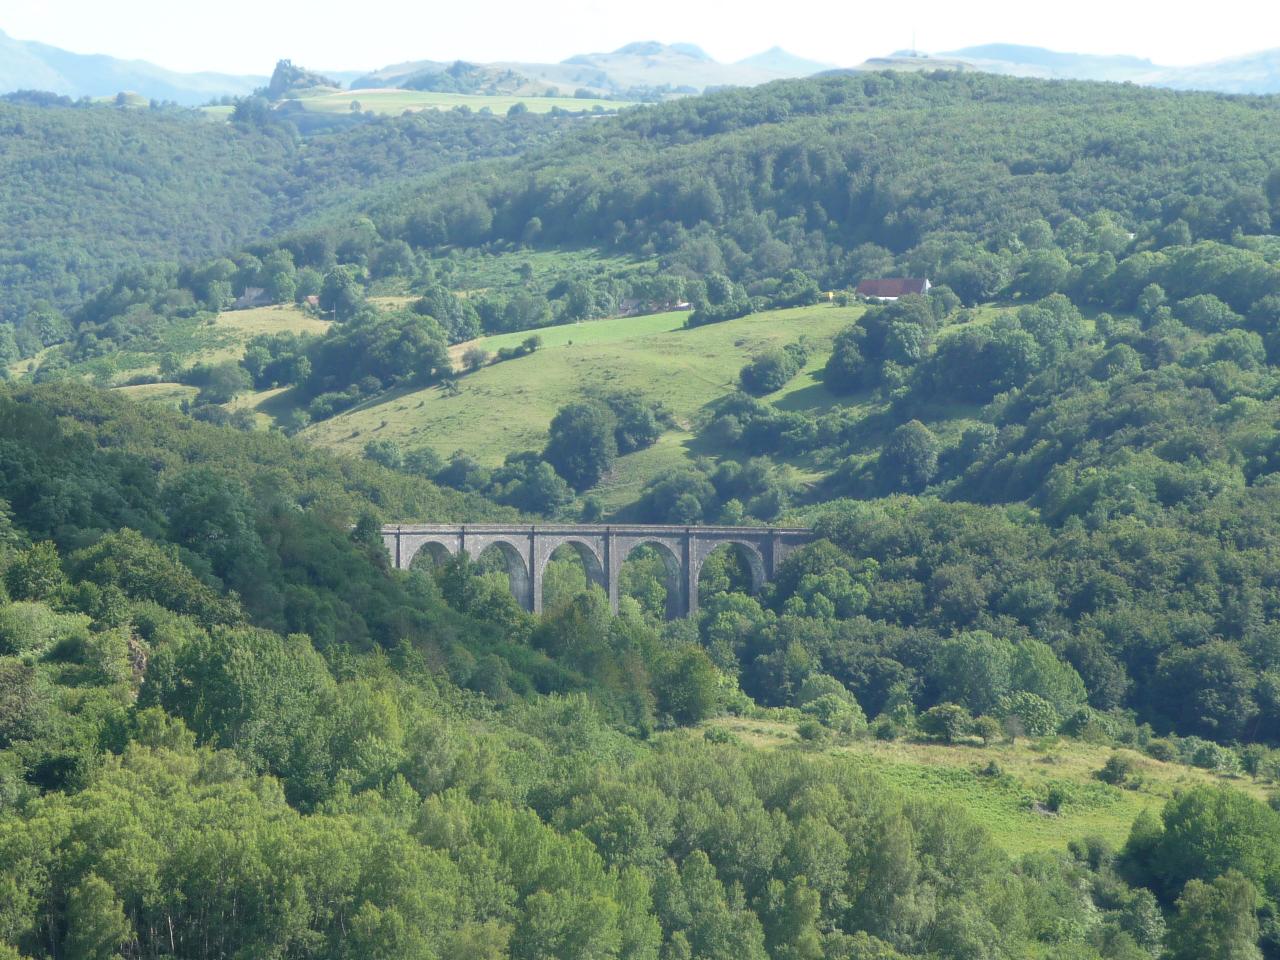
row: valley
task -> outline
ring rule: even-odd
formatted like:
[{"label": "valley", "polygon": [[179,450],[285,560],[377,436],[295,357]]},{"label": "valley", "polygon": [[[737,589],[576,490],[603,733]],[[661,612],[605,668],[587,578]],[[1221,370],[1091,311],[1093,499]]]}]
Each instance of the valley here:
[{"label": "valley", "polygon": [[34,88],[0,102],[0,960],[224,960],[1270,960],[1280,955],[1280,120],[1280,99],[1001,75],[994,61],[1075,69],[1024,47],[967,50],[992,72],[915,62],[785,80],[824,67],[779,50],[722,64],[693,44],[638,43],[557,63],[414,60],[363,75],[323,75],[284,59],[262,84],[195,109],[140,97],[78,99]]}]

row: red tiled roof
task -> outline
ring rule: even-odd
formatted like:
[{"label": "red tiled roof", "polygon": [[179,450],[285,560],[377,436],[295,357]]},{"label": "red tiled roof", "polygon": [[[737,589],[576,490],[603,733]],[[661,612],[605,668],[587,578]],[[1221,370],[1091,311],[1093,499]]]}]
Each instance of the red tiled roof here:
[{"label": "red tiled roof", "polygon": [[887,278],[861,280],[856,289],[857,295],[880,298],[895,298],[910,294],[922,294],[926,292],[926,280],[922,278]]}]

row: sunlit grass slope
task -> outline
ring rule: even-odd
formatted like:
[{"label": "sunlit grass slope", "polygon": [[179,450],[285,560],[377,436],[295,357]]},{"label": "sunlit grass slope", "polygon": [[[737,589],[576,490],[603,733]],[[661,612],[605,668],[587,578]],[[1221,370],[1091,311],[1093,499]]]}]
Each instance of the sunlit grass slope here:
[{"label": "sunlit grass slope", "polygon": [[[118,351],[105,356],[73,365],[73,372],[88,377],[104,385],[119,385],[137,376],[159,373],[161,357],[170,353],[187,367],[197,363],[215,363],[242,358],[247,343],[257,335],[289,332],[322,335],[330,323],[292,304],[224,312],[211,323],[195,319],[177,321],[167,327],[142,349]],[[166,399],[160,384],[148,384],[149,391],[131,388],[139,397]],[[183,388],[175,384],[169,384],[180,392]],[[26,362],[16,364],[20,371]]]},{"label": "sunlit grass slope", "polygon": [[[1094,776],[1115,750],[1111,747],[1062,738],[1043,743],[1025,740],[988,746],[858,740],[845,745],[814,747],[802,745],[792,723],[725,717],[713,722],[758,749],[815,749],[846,758],[912,796],[955,803],[990,831],[996,840],[1011,854],[1064,848],[1069,841],[1097,835],[1117,848],[1124,843],[1134,819],[1144,808],[1157,812],[1178,790],[1205,783],[1227,783],[1265,800],[1266,787],[1246,777],[1228,777],[1180,764],[1159,762],[1134,751],[1120,750],[1136,763],[1135,788],[1112,787]],[[1057,812],[1047,809],[1043,802],[1055,786],[1066,799]]]},{"label": "sunlit grass slope", "polygon": [[789,385],[767,399],[793,406],[823,407],[834,401],[816,378],[835,334],[859,315],[862,308],[825,305],[769,312],[688,330],[683,328],[685,312],[598,321],[490,337],[454,349],[458,355],[474,344],[492,353],[537,333],[543,346],[534,354],[490,365],[460,377],[456,393],[440,387],[395,392],[310,428],[303,434],[313,442],[357,452],[371,439],[392,439],[406,449],[428,447],[445,457],[461,449],[488,465],[498,465],[509,452],[543,447],[550,421],[561,406],[597,391],[636,391],[667,406],[678,425],[652,448],[622,459],[598,491],[607,508],[633,500],[643,481],[664,467],[688,461],[694,421],[706,405],[734,390],[739,369],[764,348],[808,338],[812,346],[810,363]]}]

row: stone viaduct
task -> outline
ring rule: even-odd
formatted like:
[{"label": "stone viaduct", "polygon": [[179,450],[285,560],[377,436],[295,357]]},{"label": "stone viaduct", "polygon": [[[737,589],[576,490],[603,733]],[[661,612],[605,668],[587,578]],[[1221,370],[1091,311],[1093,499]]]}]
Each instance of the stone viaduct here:
[{"label": "stone viaduct", "polygon": [[397,569],[408,569],[422,550],[438,561],[463,551],[475,561],[489,548],[497,548],[504,559],[513,594],[527,611],[542,611],[542,576],[555,549],[568,545],[578,553],[590,579],[604,590],[615,613],[618,607],[620,570],[624,561],[640,546],[651,546],[662,557],[667,569],[668,617],[674,619],[697,613],[699,576],[705,560],[718,548],[727,544],[738,551],[751,571],[753,593],[773,578],[786,555],[814,539],[811,530],[795,528],[634,525],[533,525],[430,524],[383,526],[383,539]]}]

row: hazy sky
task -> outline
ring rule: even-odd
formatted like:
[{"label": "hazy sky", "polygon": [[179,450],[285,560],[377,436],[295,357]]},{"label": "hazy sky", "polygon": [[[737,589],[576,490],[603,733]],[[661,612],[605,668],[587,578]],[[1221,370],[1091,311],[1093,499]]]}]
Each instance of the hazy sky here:
[{"label": "hazy sky", "polygon": [[919,49],[935,52],[985,42],[1023,43],[1072,52],[1134,54],[1172,65],[1202,62],[1280,45],[1280,5],[1271,0],[1218,0],[1208,7],[1179,0],[1074,0],[1064,4],[1031,0],[896,0],[868,3],[851,0],[640,0],[626,3],[595,0],[309,0],[306,4],[261,0],[225,0],[195,4],[183,0],[0,0],[0,29],[19,39],[40,41],[79,52],[148,60],[173,69],[266,73],[281,56],[316,69],[364,70],[412,59],[530,60],[555,62],[577,53],[610,50],[634,39],[695,42],[721,61],[735,60],[778,44],[797,54],[846,66],[911,45],[913,32]]}]

